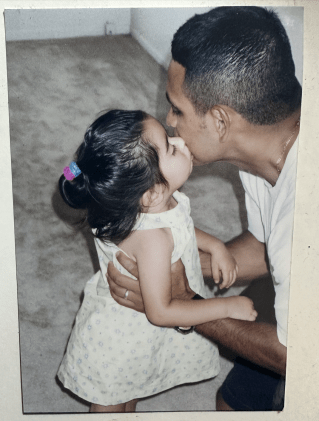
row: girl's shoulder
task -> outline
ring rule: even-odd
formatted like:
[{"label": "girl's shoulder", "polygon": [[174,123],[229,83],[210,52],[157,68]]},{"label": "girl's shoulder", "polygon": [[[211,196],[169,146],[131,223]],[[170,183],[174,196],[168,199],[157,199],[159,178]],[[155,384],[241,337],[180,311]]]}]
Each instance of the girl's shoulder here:
[{"label": "girl's shoulder", "polygon": [[120,249],[124,251],[127,255],[135,260],[137,255],[142,253],[156,252],[164,247],[166,248],[168,252],[172,253],[174,246],[174,242],[172,234],[170,229],[166,227],[158,228],[144,230],[136,230],[131,233],[129,237],[124,240],[119,246]]}]

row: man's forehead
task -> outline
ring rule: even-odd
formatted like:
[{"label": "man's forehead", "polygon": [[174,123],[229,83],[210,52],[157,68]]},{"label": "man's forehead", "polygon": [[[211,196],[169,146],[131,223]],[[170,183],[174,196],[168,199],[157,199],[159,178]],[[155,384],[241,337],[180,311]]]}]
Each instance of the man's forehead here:
[{"label": "man's forehead", "polygon": [[168,70],[168,86],[169,86],[176,89],[177,87],[181,87],[184,81],[186,70],[182,65],[177,62],[173,60],[171,60]]},{"label": "man's forehead", "polygon": [[183,85],[185,74],[185,68],[174,60],[172,60],[169,67],[168,72],[168,77],[166,89],[166,96],[169,103],[177,108],[181,105],[185,103],[186,97],[183,89]]}]

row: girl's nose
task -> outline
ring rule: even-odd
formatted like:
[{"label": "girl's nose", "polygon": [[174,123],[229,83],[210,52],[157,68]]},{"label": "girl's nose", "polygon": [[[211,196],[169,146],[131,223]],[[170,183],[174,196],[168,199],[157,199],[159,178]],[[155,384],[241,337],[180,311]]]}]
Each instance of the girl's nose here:
[{"label": "girl's nose", "polygon": [[173,138],[169,138],[168,140],[171,145],[175,145],[176,146],[181,150],[183,150],[185,147],[185,143],[183,139],[179,137],[175,137]]}]

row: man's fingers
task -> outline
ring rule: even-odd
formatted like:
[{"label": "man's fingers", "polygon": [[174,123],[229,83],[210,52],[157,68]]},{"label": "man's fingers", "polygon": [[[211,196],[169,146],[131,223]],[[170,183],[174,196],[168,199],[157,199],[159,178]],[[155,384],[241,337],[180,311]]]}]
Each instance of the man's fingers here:
[{"label": "man's fingers", "polygon": [[135,262],[124,254],[125,253],[119,252],[116,254],[116,258],[120,264],[122,266],[130,273],[137,278],[138,278],[138,270],[136,262]]},{"label": "man's fingers", "polygon": [[127,288],[120,286],[113,281],[113,278],[106,274],[106,276],[110,289],[111,294],[116,296],[119,297],[124,297]]},{"label": "man's fingers", "polygon": [[186,275],[185,268],[180,258],[178,261],[172,264],[171,269],[172,292],[172,298],[187,300],[192,298],[195,293],[190,289]]},{"label": "man's fingers", "polygon": [[[118,295],[113,294],[113,290],[110,290],[111,295],[116,302],[121,305],[143,313],[144,311],[144,306],[143,302],[140,298],[140,296],[138,296],[134,293],[131,291],[129,291],[128,297],[127,299],[119,297]],[[130,300],[130,298],[134,298],[134,302]]]},{"label": "man's fingers", "polygon": [[108,267],[108,273],[106,274],[108,282],[112,291],[117,295],[121,296],[125,294],[126,290],[133,291],[138,294],[140,294],[140,287],[138,281],[120,273],[114,266],[113,262],[109,262]]}]

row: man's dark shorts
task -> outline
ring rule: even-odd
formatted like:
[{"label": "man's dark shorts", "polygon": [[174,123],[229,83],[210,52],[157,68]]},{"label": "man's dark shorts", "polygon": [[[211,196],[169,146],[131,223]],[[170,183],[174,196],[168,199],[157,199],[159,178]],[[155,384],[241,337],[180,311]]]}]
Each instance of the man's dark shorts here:
[{"label": "man's dark shorts", "polygon": [[224,400],[232,409],[239,411],[260,411],[283,410],[283,400],[279,398],[277,406],[276,403],[277,389],[281,388],[281,376],[253,364],[241,358],[237,358],[235,362],[234,367],[229,373],[220,390]]},{"label": "man's dark shorts", "polygon": [[[220,390],[224,400],[232,409],[240,411],[259,411],[282,410],[284,402],[284,379],[279,375],[254,364],[244,359],[238,357],[235,361],[233,369],[229,373]],[[254,281],[241,295],[247,296],[253,300],[255,308],[258,313],[257,322],[266,322],[274,324],[276,323],[274,308],[274,299],[275,295],[271,278],[266,278],[262,280]]]}]

